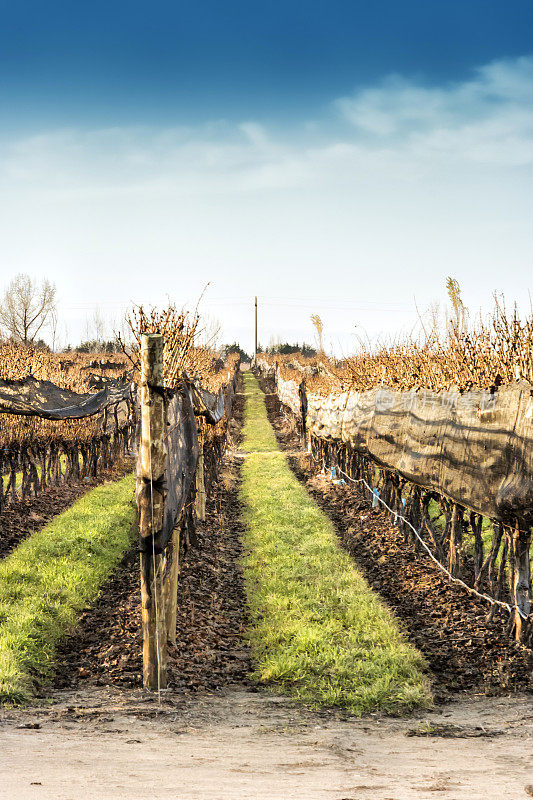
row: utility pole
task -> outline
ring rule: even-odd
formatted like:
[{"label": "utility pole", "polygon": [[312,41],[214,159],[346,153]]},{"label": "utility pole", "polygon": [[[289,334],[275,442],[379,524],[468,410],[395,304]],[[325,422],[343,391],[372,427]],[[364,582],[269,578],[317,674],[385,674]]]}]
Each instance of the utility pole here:
[{"label": "utility pole", "polygon": [[255,296],[255,341],[254,358],[254,362],[256,361],[257,357],[258,340],[257,331],[257,296]]}]

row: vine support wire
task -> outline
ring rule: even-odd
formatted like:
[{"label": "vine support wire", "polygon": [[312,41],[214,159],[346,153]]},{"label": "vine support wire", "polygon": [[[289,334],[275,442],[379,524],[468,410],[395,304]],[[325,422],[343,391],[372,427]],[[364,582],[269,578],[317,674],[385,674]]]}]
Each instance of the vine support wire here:
[{"label": "vine support wire", "polygon": [[[364,478],[354,479],[338,466],[336,466],[337,471],[354,484],[363,484],[386,509],[398,519],[402,520],[412,531],[418,541],[438,568],[445,573],[449,580],[459,585],[471,594],[493,605],[503,608],[511,615],[513,611],[517,612],[524,621],[528,620],[533,616],[524,613],[516,604],[512,605],[504,601],[498,600],[469,586],[463,581],[452,574],[434,555],[431,550],[421,536],[419,532],[408,519],[397,511],[393,510],[374,490]],[[311,455],[316,463],[321,463],[311,451]],[[323,469],[325,470],[325,463],[322,458]]]}]

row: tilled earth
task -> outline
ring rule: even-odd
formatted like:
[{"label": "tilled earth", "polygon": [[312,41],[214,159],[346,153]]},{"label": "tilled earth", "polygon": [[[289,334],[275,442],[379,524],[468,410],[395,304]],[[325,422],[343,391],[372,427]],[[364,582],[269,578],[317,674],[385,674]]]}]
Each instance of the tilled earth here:
[{"label": "tilled earth", "polygon": [[[177,647],[169,647],[168,668],[168,686],[174,691],[212,691],[235,683],[246,684],[250,666],[250,656],[243,637],[248,622],[242,572],[240,566],[242,524],[238,496],[238,469],[236,457],[228,453],[221,475],[208,494],[207,518],[197,529],[198,544],[190,549],[181,565],[178,586]],[[86,611],[74,635],[64,642],[58,654],[59,667],[53,688],[88,688],[92,685],[112,685],[130,688],[142,686],[142,642],[138,552],[133,548],[126,556],[110,580],[102,589],[98,602]],[[234,447],[242,425],[243,396],[237,394],[230,435]]]},{"label": "tilled earth", "polygon": [[133,461],[130,457],[104,471],[96,478],[92,478],[74,483],[47,487],[43,493],[25,500],[20,499],[12,505],[6,506],[0,517],[0,558],[4,557],[14,550],[20,543],[34,532],[42,528],[56,516],[71,506],[74,502],[96,486],[105,482],[118,480],[133,469]]},{"label": "tilled earth", "polygon": [[[474,598],[459,587],[449,582],[426,555],[415,552],[382,511],[374,509],[359,490],[348,485],[335,486],[326,477],[319,474],[320,468],[312,458],[303,456],[289,457],[291,467],[320,506],[333,521],[341,544],[352,556],[372,588],[382,596],[398,618],[409,639],[423,654],[433,675],[435,699],[443,701],[457,691],[481,692],[488,695],[528,690],[533,691],[533,652],[515,642],[506,634],[507,614],[487,622],[487,604]],[[281,412],[278,397],[270,393],[272,388],[268,382],[262,381],[269,418],[275,429],[278,440],[283,449],[295,450],[302,447],[289,412]]]}]

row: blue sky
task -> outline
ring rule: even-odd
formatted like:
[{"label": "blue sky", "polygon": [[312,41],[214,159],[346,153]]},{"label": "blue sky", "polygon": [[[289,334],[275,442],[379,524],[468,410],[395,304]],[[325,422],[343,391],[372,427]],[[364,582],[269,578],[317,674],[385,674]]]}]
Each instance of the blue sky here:
[{"label": "blue sky", "polygon": [[[262,298],[263,338],[312,338],[309,312],[322,313],[330,341],[338,352],[353,347],[355,327],[373,337],[409,331],[418,321],[413,298],[423,313],[436,300],[444,301],[444,277],[456,275],[473,310],[489,307],[492,290],[504,291],[510,300],[527,298],[533,243],[530,221],[533,154],[533,3],[468,0],[433,2],[173,2],[23,2],[3,4],[0,31],[0,255],[2,285],[19,271],[55,279],[61,300],[64,339],[79,339],[97,306],[113,326],[129,302],[193,301],[209,281],[204,310],[222,323],[223,338],[239,338],[250,347],[250,300],[257,292]],[[159,279],[147,287],[142,281],[147,269]]]},{"label": "blue sky", "polygon": [[296,2],[289,0],[262,2],[206,0],[199,2],[133,2],[95,0],[91,3],[19,0],[15,3],[3,3],[0,39],[1,96],[5,117],[13,123],[42,124],[103,123],[107,124],[146,123],[200,122],[215,116],[234,118],[244,114],[274,119],[291,117],[327,104],[332,96],[343,94],[397,72],[429,84],[464,78],[473,68],[496,59],[522,55],[532,48],[533,4],[527,0],[422,0],[418,2],[335,0]]}]

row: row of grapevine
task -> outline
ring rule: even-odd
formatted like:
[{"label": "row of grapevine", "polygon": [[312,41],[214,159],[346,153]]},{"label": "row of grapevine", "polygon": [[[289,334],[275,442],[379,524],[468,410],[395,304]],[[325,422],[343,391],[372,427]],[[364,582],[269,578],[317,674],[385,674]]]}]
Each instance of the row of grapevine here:
[{"label": "row of grapevine", "polygon": [[[0,349],[0,465],[2,477],[0,511],[7,500],[14,502],[46,489],[49,485],[93,475],[113,459],[137,452],[137,489],[144,651],[144,685],[152,689],[166,685],[166,643],[175,641],[178,564],[196,542],[195,529],[197,520],[205,519],[207,497],[224,455],[240,360],[232,355],[223,363],[209,347],[195,346],[198,320],[172,310],[145,315],[141,308],[130,326],[138,342],[125,356],[106,361],[93,358],[90,364],[53,355],[6,347]],[[156,361],[149,361],[155,345],[157,352]]]},{"label": "row of grapevine", "polygon": [[359,356],[340,363],[321,358],[258,356],[255,364],[261,375],[273,378],[280,402],[296,415],[309,450],[325,469],[335,469],[345,480],[358,482],[363,490],[386,506],[401,532],[419,549],[428,552],[450,578],[488,601],[492,613],[501,608],[510,612],[509,628],[516,638],[526,642],[531,638],[531,527],[533,523],[533,400],[529,321],[522,325],[516,317],[509,323],[501,314],[495,318],[492,335],[487,327],[473,334],[455,332],[445,345],[435,340],[424,347],[410,343]]},{"label": "row of grapevine", "polygon": [[[0,347],[0,459],[0,513],[7,504],[39,494],[50,486],[92,478],[132,450],[135,427],[135,405],[131,391],[131,375],[126,357],[76,354],[50,354],[18,346],[6,345]],[[95,398],[99,399],[95,413],[87,415],[88,408],[67,412],[70,405],[76,407],[83,403],[95,403]]]}]

